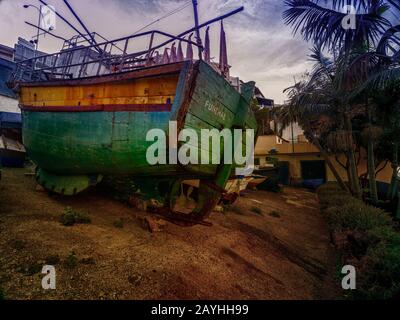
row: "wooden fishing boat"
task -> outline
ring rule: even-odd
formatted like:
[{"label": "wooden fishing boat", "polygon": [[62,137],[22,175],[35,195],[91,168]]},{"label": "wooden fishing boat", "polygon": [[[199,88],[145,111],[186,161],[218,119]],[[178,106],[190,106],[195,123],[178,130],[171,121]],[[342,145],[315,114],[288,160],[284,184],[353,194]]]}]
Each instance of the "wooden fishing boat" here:
[{"label": "wooden fishing boat", "polygon": [[[186,165],[179,164],[149,165],[145,154],[152,142],[145,141],[149,130],[157,128],[169,133],[169,121],[177,121],[178,132],[185,128],[192,128],[198,132],[202,129],[257,129],[257,124],[250,107],[255,85],[253,82],[241,85],[240,89],[232,86],[223,70],[218,70],[212,62],[202,59],[201,45],[184,38],[190,31],[176,37],[157,31],[150,32],[85,47],[74,47],[55,54],[35,58],[19,63],[10,84],[18,94],[23,120],[23,140],[29,155],[37,166],[37,180],[46,190],[65,195],[75,195],[100,182],[104,176],[133,176],[138,190],[147,197],[164,199],[165,207],[162,212],[166,217],[185,225],[201,224],[210,213],[224,192],[226,184],[236,166],[232,164]],[[181,182],[190,179],[200,179],[199,201],[196,208],[190,216],[172,212]],[[199,59],[182,59],[178,61],[157,61],[154,51],[175,41],[199,46]],[[146,52],[127,54],[128,42],[135,37],[151,35],[150,46]],[[166,42],[154,47],[154,36],[160,33],[171,38]],[[124,52],[117,56],[106,49],[124,42]],[[54,61],[49,67],[45,61]],[[76,59],[78,52],[83,59]],[[227,15],[213,21],[223,20]],[[194,28],[198,30],[208,24]]]}]

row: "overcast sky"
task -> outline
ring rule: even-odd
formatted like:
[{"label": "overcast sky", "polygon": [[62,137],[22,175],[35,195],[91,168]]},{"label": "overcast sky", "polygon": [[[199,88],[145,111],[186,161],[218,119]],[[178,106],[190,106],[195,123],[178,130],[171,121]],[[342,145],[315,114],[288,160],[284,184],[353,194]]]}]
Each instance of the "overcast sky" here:
[{"label": "overcast sky", "polygon": [[[281,0],[198,0],[199,4],[200,23],[242,5],[245,7],[245,11],[226,20],[225,25],[228,40],[229,62],[232,66],[231,74],[239,77],[245,81],[254,80],[268,98],[275,99],[276,103],[282,103],[285,98],[283,90],[294,83],[294,79],[309,69],[308,54],[308,45],[298,37],[294,38],[289,27],[284,25],[282,19],[283,5]],[[74,7],[91,31],[95,31],[110,39],[117,37],[130,35],[149,23],[171,11],[182,6],[188,0],[69,0],[70,4]],[[25,20],[37,25],[38,13],[34,8],[22,9],[23,4],[41,4],[36,0],[0,0],[0,43],[11,46],[16,42],[19,36],[23,37],[29,40],[35,35],[35,30],[24,24]],[[175,34],[190,28],[194,25],[192,8],[189,6],[182,11],[149,27]],[[49,52],[59,51],[61,43],[48,37],[40,39],[39,50]],[[61,0],[49,0],[45,2],[54,6],[56,10],[77,26],[78,24]],[[218,58],[219,54],[219,25],[215,24],[211,29],[212,45],[212,56]],[[67,38],[75,34],[58,18],[55,33]]]}]

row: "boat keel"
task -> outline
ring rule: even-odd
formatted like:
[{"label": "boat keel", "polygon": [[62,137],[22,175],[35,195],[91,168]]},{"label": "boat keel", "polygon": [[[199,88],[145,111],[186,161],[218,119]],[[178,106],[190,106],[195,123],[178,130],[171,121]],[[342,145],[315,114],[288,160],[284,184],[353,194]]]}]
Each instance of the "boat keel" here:
[{"label": "boat keel", "polygon": [[91,187],[96,185],[103,180],[103,175],[84,175],[62,176],[47,172],[42,169],[38,169],[36,173],[36,179],[39,184],[48,191],[53,192],[57,194],[68,196],[72,196],[84,191]]}]

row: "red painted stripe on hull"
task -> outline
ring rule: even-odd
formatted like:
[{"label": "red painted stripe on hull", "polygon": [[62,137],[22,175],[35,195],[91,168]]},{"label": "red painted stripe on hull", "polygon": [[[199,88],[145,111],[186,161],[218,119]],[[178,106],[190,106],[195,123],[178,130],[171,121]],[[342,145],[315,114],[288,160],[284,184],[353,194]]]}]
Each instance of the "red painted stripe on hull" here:
[{"label": "red painted stripe on hull", "polygon": [[36,106],[32,106],[20,105],[20,109],[23,111],[40,112],[170,112],[172,109],[172,104],[130,104],[126,105],[105,105],[83,106],[42,106],[38,107]]}]

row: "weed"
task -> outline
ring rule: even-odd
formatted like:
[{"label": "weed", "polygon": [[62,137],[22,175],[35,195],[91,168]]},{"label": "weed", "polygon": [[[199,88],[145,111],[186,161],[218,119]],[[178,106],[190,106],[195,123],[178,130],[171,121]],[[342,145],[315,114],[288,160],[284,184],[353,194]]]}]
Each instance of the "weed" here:
[{"label": "weed", "polygon": [[79,262],[82,264],[89,265],[95,265],[96,263],[94,258],[92,257],[86,257],[82,258]]},{"label": "weed", "polygon": [[45,260],[46,264],[51,265],[57,265],[60,261],[60,259],[58,255],[51,255],[53,256],[48,256]]},{"label": "weed", "polygon": [[84,213],[78,212],[69,207],[67,207],[62,215],[61,215],[60,219],[60,223],[65,226],[72,226],[75,224],[90,224],[91,220],[90,216],[86,213]]},{"label": "weed", "polygon": [[25,248],[26,245],[24,241],[22,240],[15,239],[10,241],[10,246],[15,249],[19,251]]},{"label": "weed", "polygon": [[21,272],[26,276],[32,276],[41,272],[42,268],[42,264],[41,266],[40,264],[35,262],[36,263],[29,263],[21,268]]},{"label": "weed", "polygon": [[268,214],[272,217],[276,218],[280,218],[282,214],[281,213],[281,212],[274,210],[272,211]]},{"label": "weed", "polygon": [[121,219],[117,219],[116,222],[115,220],[113,224],[115,228],[117,228],[122,229],[124,226],[124,222],[122,218],[119,218]]},{"label": "weed", "polygon": [[244,210],[241,208],[235,205],[225,205],[224,208],[224,212],[228,212],[230,211],[235,213],[239,215],[244,215]]},{"label": "weed", "polygon": [[71,252],[68,256],[65,261],[65,265],[66,267],[71,269],[76,267],[77,265],[77,259],[76,255],[74,251],[71,251]]},{"label": "weed", "polygon": [[252,212],[259,215],[262,215],[263,213],[261,209],[257,207],[253,207],[249,210]]}]

